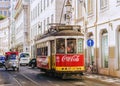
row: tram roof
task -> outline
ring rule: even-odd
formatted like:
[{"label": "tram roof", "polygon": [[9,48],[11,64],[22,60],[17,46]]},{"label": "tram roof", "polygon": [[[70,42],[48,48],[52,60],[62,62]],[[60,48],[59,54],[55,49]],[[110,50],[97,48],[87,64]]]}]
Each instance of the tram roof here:
[{"label": "tram roof", "polygon": [[80,32],[82,31],[80,29],[82,28],[78,25],[58,25],[56,26],[50,26],[52,27],[48,30],[49,31],[41,36],[38,36],[37,35],[36,40],[39,40],[47,37],[54,36],[84,36],[84,34]]}]

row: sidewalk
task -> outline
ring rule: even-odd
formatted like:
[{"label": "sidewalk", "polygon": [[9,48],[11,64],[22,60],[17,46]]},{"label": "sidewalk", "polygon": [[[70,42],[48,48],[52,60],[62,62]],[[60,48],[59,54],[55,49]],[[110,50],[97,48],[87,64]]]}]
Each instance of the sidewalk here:
[{"label": "sidewalk", "polygon": [[111,86],[120,86],[120,78],[113,77],[107,76],[96,74],[84,74],[84,79],[85,79],[89,80],[103,83],[108,84],[112,85],[111,84],[113,85]]}]

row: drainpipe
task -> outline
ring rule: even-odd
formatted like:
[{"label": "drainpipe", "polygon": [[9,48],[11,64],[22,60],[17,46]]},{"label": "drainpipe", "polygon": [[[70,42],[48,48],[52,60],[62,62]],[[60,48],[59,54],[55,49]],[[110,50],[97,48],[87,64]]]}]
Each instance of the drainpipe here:
[{"label": "drainpipe", "polygon": [[94,26],[95,24],[95,52],[96,56],[95,54],[96,60],[96,64],[97,72],[98,74],[98,61],[97,48],[97,28],[98,16],[98,0],[96,0],[96,20]]}]

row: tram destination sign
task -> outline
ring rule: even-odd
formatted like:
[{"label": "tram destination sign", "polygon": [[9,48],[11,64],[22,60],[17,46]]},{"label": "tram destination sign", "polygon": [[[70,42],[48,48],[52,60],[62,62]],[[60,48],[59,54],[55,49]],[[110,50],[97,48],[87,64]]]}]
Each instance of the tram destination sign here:
[{"label": "tram destination sign", "polygon": [[92,39],[88,39],[87,41],[87,45],[90,47],[92,47],[94,45],[94,41]]},{"label": "tram destination sign", "polygon": [[69,25],[67,26],[58,26],[57,29],[62,30],[66,29],[64,30],[68,29],[69,30],[74,29],[78,29],[82,28],[78,25]]}]

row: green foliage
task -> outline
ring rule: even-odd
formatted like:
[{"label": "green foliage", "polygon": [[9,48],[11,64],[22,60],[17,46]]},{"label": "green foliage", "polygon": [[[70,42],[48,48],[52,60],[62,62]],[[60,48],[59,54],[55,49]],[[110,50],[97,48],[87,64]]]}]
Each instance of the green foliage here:
[{"label": "green foliage", "polygon": [[1,15],[0,16],[0,20],[6,19],[5,18],[5,16]]}]

